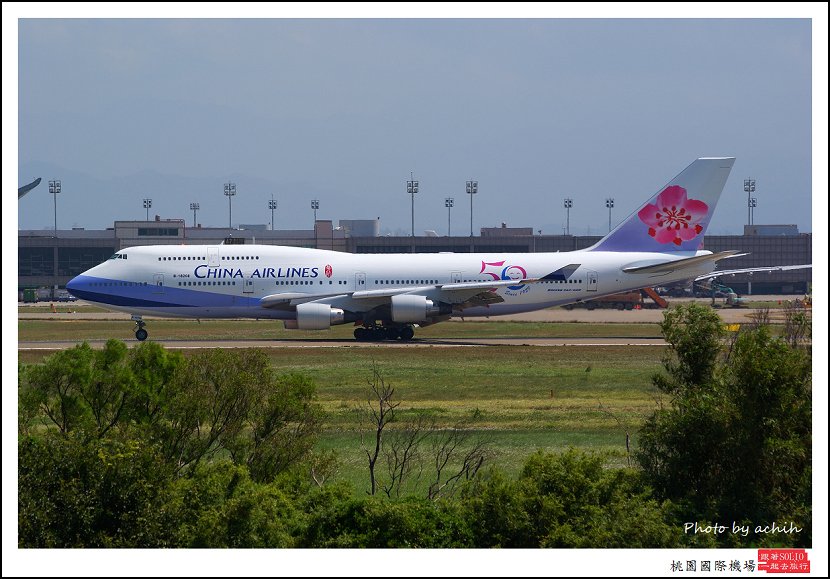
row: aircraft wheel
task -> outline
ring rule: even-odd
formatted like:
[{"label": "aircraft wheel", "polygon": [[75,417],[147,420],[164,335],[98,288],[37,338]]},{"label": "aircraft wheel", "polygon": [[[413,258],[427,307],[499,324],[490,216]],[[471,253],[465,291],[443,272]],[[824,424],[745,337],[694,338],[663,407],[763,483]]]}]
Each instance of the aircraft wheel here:
[{"label": "aircraft wheel", "polygon": [[400,339],[403,341],[407,341],[411,340],[414,336],[414,329],[409,326],[401,329],[400,334]]},{"label": "aircraft wheel", "polygon": [[395,327],[391,328],[387,328],[386,331],[386,338],[390,340],[396,340],[400,338],[401,337],[401,333],[399,328],[393,328]]},{"label": "aircraft wheel", "polygon": [[135,332],[135,336],[138,341],[142,341],[146,340],[148,336],[148,332],[142,328],[140,329],[139,329]]},{"label": "aircraft wheel", "polygon": [[369,337],[369,331],[363,327],[359,327],[354,330],[354,336],[356,340],[361,341],[366,341]]}]

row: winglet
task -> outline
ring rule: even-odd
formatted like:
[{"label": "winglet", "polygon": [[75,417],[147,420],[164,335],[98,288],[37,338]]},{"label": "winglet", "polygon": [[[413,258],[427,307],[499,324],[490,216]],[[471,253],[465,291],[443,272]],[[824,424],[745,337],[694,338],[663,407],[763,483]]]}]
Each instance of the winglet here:
[{"label": "winglet", "polygon": [[699,158],[655,194],[635,212],[587,251],[616,251],[667,252],[690,251],[701,249],[704,236],[735,159],[731,157],[717,158]]}]

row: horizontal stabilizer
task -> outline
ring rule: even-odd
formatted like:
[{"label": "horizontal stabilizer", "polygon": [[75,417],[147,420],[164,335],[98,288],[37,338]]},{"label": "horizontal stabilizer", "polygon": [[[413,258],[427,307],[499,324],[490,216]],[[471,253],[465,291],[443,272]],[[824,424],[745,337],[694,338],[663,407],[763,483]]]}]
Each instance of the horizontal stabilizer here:
[{"label": "horizontal stabilizer", "polygon": [[728,250],[728,251],[676,260],[666,261],[654,264],[645,265],[631,264],[622,268],[623,272],[631,274],[664,274],[699,266],[705,263],[716,263],[720,260],[736,256],[739,252],[736,250]]}]

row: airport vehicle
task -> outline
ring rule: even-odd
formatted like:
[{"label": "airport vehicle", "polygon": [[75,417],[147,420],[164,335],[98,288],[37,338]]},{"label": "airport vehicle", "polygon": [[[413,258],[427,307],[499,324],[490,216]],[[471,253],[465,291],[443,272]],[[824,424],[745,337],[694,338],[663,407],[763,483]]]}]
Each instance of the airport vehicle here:
[{"label": "airport vehicle", "polygon": [[[634,290],[600,297],[580,302],[564,305],[565,309],[570,310],[577,308],[583,307],[589,310],[600,309],[607,309],[630,310],[648,308],[667,308],[668,302],[655,293],[654,296],[648,295],[645,288],[640,290]],[[644,295],[653,298],[649,300],[644,299]]]},{"label": "airport vehicle", "polygon": [[699,292],[701,296],[708,294],[711,298],[714,307],[717,298],[723,298],[725,304],[734,307],[740,307],[745,304],[745,299],[740,297],[731,287],[726,286],[718,281],[717,278],[711,278],[699,283],[703,291]]},{"label": "airport vehicle", "polygon": [[38,300],[37,293],[35,288],[25,288],[22,293],[22,301],[25,303],[36,303]]},{"label": "airport vehicle", "polygon": [[138,341],[148,338],[143,315],[201,318],[257,318],[282,320],[287,328],[317,330],[348,323],[355,324],[354,336],[359,340],[412,339],[415,326],[425,326],[456,317],[493,316],[530,311],[693,278],[713,272],[718,261],[739,253],[733,250],[715,254],[700,249],[703,237],[735,159],[730,157],[697,159],[600,241],[589,248],[571,252],[544,253],[352,254],[305,248],[256,245],[170,245],[131,247],[120,250],[105,262],[72,279],[66,287],[75,297],[133,314]]},{"label": "airport vehicle", "polygon": [[56,290],[55,293],[54,301],[63,302],[70,302],[77,301],[77,298],[68,291],[66,290]]}]

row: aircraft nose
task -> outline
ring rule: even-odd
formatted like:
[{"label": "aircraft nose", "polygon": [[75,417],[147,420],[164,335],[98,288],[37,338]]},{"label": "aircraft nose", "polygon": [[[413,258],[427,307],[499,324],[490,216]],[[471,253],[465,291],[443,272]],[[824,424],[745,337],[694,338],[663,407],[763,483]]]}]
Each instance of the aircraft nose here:
[{"label": "aircraft nose", "polygon": [[77,276],[69,281],[66,285],[66,290],[76,297],[79,297],[76,292],[81,289],[81,282]]}]

